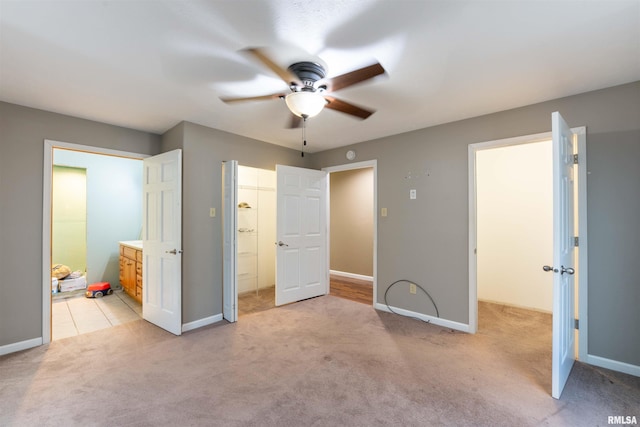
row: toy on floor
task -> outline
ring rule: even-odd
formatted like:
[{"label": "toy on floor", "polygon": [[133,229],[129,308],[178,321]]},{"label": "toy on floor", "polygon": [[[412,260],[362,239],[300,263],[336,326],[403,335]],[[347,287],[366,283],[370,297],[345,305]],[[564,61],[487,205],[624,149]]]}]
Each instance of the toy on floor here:
[{"label": "toy on floor", "polygon": [[110,286],[109,282],[98,282],[100,283],[95,283],[88,286],[85,295],[88,298],[99,298],[106,294],[109,295],[113,293],[113,291]]}]

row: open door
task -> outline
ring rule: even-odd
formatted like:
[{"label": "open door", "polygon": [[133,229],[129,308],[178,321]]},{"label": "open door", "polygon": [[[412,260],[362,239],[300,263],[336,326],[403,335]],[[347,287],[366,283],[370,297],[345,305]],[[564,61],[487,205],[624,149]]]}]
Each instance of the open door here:
[{"label": "open door", "polygon": [[223,163],[223,263],[223,318],[230,322],[236,322],[238,317],[237,269],[237,178],[238,162],[234,160]]},{"label": "open door", "polygon": [[552,113],[553,175],[553,267],[544,266],[545,270],[554,273],[553,288],[553,327],[552,350],[552,397],[559,399],[567,380],[575,360],[574,305],[574,298],[575,294],[574,279],[575,246],[574,239],[574,135],[567,124],[558,112]]},{"label": "open door", "polygon": [[144,159],[143,176],[143,318],[148,321],[176,335],[181,335],[182,329],[181,299],[182,293],[181,272],[182,250],[181,225],[182,153],[179,149]]},{"label": "open door", "polygon": [[276,253],[276,306],[326,294],[328,290],[328,271],[327,200],[328,172],[287,166],[276,165],[277,181],[277,226],[276,234],[278,247]]}]

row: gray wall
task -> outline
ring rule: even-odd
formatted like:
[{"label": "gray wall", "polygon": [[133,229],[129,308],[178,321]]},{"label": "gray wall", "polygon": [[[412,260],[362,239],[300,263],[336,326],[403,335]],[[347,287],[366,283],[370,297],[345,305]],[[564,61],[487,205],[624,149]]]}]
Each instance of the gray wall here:
[{"label": "gray wall", "polygon": [[152,134],[71,117],[0,102],[0,269],[3,273],[0,279],[0,346],[42,337],[42,221],[44,141],[48,139],[146,154],[157,154],[160,148],[160,136]]},{"label": "gray wall", "polygon": [[[463,323],[468,323],[468,144],[550,131],[552,111],[559,111],[572,127],[587,125],[589,265],[589,350],[591,354],[640,366],[640,321],[640,264],[636,261],[640,250],[640,199],[637,195],[640,187],[640,82],[583,94],[362,143],[313,155],[311,166],[317,168],[345,164],[344,155],[348,149],[356,149],[359,161],[378,159],[378,208],[388,207],[388,218],[378,217],[378,298],[380,302],[389,284],[398,279],[410,279],[426,288],[438,304],[441,317]],[[394,287],[388,296],[393,305],[427,314],[434,314],[426,298],[411,298],[406,289]],[[417,190],[417,200],[408,200],[411,187]]]},{"label": "gray wall", "polygon": [[[222,213],[221,209],[222,193],[222,162],[228,160],[238,160],[242,165],[271,170],[275,170],[275,164],[302,166],[307,157],[301,159],[300,152],[187,122],[183,122],[168,132],[162,141],[163,152],[176,148],[183,149],[183,282],[182,306],[183,310],[183,323],[188,323],[222,313]],[[218,215],[214,218],[209,217],[210,207],[215,207]]]}]

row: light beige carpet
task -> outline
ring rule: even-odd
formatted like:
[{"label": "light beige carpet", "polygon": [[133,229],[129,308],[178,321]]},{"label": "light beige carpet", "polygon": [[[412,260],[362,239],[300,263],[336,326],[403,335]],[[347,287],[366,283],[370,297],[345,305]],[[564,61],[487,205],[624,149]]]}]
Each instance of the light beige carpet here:
[{"label": "light beige carpet", "polygon": [[609,415],[628,415],[640,418],[640,379],[576,363],[561,400],[550,398],[550,315],[481,303],[479,334],[470,335],[375,310],[367,306],[327,295],[287,306],[244,316],[235,324],[219,323],[176,337],[141,320],[57,342],[0,358],[0,426],[370,426],[374,425],[411,426],[605,426]]}]

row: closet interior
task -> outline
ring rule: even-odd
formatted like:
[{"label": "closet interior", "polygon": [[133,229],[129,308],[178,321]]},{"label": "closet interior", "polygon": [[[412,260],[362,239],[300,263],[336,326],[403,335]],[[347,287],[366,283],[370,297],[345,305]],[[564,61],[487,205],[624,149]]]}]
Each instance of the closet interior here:
[{"label": "closet interior", "polygon": [[276,198],[276,172],[272,171],[244,166],[238,166],[238,239],[237,243],[238,277],[238,295],[254,292],[257,296],[261,291],[275,286]]}]

